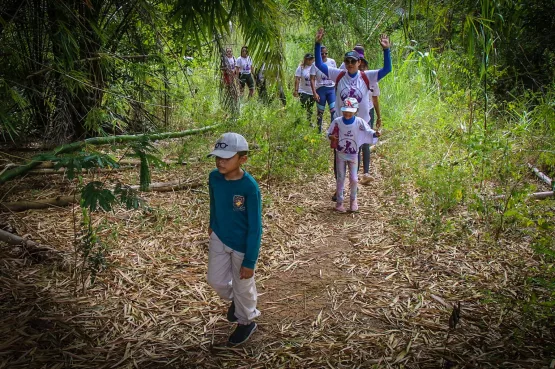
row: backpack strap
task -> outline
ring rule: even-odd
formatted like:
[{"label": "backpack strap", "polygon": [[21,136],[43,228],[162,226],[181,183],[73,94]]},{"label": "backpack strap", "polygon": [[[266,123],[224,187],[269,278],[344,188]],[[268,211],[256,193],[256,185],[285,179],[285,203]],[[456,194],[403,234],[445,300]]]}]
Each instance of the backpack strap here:
[{"label": "backpack strap", "polygon": [[367,75],[366,75],[364,71],[363,71],[359,73],[361,74],[361,76],[364,81],[366,85],[368,90],[370,91],[370,82]]},{"label": "backpack strap", "polygon": [[336,86],[337,86],[339,82],[343,77],[344,75],[345,77],[346,71],[344,70],[342,70],[338,75],[335,82]]}]

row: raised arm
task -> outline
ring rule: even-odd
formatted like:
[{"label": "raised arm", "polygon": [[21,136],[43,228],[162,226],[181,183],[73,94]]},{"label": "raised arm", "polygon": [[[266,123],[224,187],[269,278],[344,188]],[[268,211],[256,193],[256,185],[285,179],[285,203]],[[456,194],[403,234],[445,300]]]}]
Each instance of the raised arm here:
[{"label": "raised arm", "polygon": [[384,67],[378,71],[378,81],[387,75],[392,69],[392,64],[390,52],[390,41],[387,35],[383,34],[381,35],[380,36],[380,44],[383,50],[384,54]]},{"label": "raised arm", "polygon": [[328,67],[323,61],[321,55],[321,43],[324,33],[324,32],[323,28],[320,28],[317,32],[315,38],[315,64],[316,68],[317,68],[329,78]]}]

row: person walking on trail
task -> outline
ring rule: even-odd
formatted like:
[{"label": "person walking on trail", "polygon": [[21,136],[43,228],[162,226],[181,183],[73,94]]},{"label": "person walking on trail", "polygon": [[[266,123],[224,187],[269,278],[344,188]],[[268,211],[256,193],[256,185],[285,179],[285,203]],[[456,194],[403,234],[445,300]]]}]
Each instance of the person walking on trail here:
[{"label": "person walking on trail", "polygon": [[343,101],[341,109],[342,116],[333,120],[328,129],[328,136],[331,142],[331,146],[335,148],[336,153],[336,166],[337,170],[336,181],[336,190],[337,198],[335,210],[342,213],[346,211],[344,205],[344,185],[346,173],[347,165],[349,169],[350,191],[350,211],[354,212],[358,211],[357,195],[357,186],[358,180],[357,175],[358,153],[359,148],[362,144],[372,142],[374,138],[374,132],[364,120],[356,115],[359,105],[357,99],[353,97],[348,97]]},{"label": "person walking on trail", "polygon": [[[360,171],[360,164],[363,163],[363,174],[359,183],[363,185],[369,185],[371,181],[370,170],[370,163],[371,155],[370,144],[363,144],[359,151],[359,159],[357,171]],[[376,113],[379,120],[376,127],[377,132],[381,127],[381,115],[379,109],[378,97],[380,93],[378,82],[376,86],[371,88],[369,106],[370,108],[369,113],[370,119],[368,122],[371,128],[374,129],[374,109],[376,106]],[[364,56],[365,50],[361,44],[356,44],[353,50],[357,52],[359,55],[360,60],[359,71],[367,71],[369,68],[368,63]],[[343,62],[339,68],[346,70],[345,64]]]},{"label": "person walking on trail", "polygon": [[[319,133],[321,133],[322,129],[323,114],[324,114],[326,103],[329,107],[330,115],[331,116],[330,123],[335,118],[335,85],[334,81],[330,79],[313,64],[311,68],[311,86],[316,103],[317,109],[317,122]],[[328,57],[328,52],[326,47],[322,45],[321,48],[321,56],[324,63],[330,67],[336,68],[337,66],[335,60]]]},{"label": "person walking on trail", "polygon": [[311,67],[314,61],[314,55],[310,53],[306,53],[304,57],[302,62],[296,70],[295,75],[295,87],[293,95],[300,98],[300,102],[303,107],[307,112],[308,121],[312,126],[311,120],[313,112],[314,101],[313,97],[313,93],[311,85],[310,75]]},{"label": "person walking on trail", "polygon": [[236,99],[237,95],[235,81],[235,68],[236,60],[232,53],[232,49],[228,47],[225,51],[225,55],[222,56],[221,61],[221,65],[222,77],[223,85],[227,91],[229,95]]},{"label": "person walking on trail", "polygon": [[236,73],[239,77],[240,88],[241,96],[243,95],[245,84],[249,87],[249,98],[253,96],[255,87],[254,80],[252,74],[252,68],[253,62],[248,53],[248,47],[244,45],[241,49],[241,55],[236,61],[236,68],[235,66]]},{"label": "person walking on trail", "polygon": [[[378,89],[377,84],[379,80],[387,75],[392,70],[391,58],[389,49],[390,45],[389,39],[386,35],[382,34],[379,41],[384,53],[384,67],[378,70],[370,70],[359,73],[360,57],[359,53],[353,50],[346,53],[343,60],[346,70],[330,67],[323,63],[321,56],[321,42],[324,35],[324,31],[321,27],[317,32],[315,38],[315,64],[317,68],[329,78],[335,81],[336,85],[336,95],[337,103],[336,109],[341,107],[342,102],[348,97],[355,97],[359,103],[358,116],[367,122],[370,122],[369,107],[369,94],[372,89]],[[331,199],[335,201],[338,194],[334,194]],[[334,165],[334,173],[337,174],[337,169]]]},{"label": "person walking on trail", "polygon": [[229,338],[229,344],[236,345],[245,342],[258,327],[254,321],[260,314],[256,307],[257,301],[257,293],[254,277],[255,267],[259,254],[262,230],[261,197],[258,185],[254,178],[240,167],[247,161],[248,144],[245,138],[240,134],[228,132],[222,135],[217,141],[212,152],[207,156],[215,157],[216,167],[209,175],[210,216],[209,237],[209,247],[207,281],[221,298],[231,302],[227,312],[227,321],[237,323],[237,327]]},{"label": "person walking on trail", "polygon": [[227,63],[227,67],[231,72],[235,74],[236,60],[234,56],[233,55],[232,49],[229,47],[227,47],[225,51],[225,56]]}]

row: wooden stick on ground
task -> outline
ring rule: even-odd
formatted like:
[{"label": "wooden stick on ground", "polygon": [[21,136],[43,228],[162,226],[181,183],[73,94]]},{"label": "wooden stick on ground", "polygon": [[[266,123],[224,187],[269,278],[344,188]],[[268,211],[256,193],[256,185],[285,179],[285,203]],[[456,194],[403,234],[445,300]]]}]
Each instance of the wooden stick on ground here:
[{"label": "wooden stick on ground", "polygon": [[[529,194],[528,198],[538,199],[538,200],[550,198],[555,196],[553,191],[549,191],[545,192],[541,192],[533,193]],[[492,199],[503,199],[507,196],[505,195],[497,195],[492,197],[494,198]]]},{"label": "wooden stick on ground", "polygon": [[[121,166],[117,168],[99,168],[83,169],[80,171],[76,171],[76,173],[83,173],[83,174],[91,172],[92,173],[102,173],[114,171],[121,171],[125,170],[134,169],[136,166],[128,165],[124,165],[126,166]],[[26,173],[29,175],[51,175],[66,174],[66,168],[55,169],[47,168],[41,168],[37,169],[34,169]]]},{"label": "wooden stick on ground", "polygon": [[20,245],[26,249],[30,254],[42,254],[46,253],[53,254],[58,254],[61,252],[48,246],[42,245],[30,240],[25,239],[19,236],[0,229],[0,240],[10,245]]},{"label": "wooden stick on ground", "polygon": [[[72,203],[80,201],[81,194],[75,194],[75,196],[61,196],[54,198],[38,200],[25,200],[21,201],[0,203],[0,212],[6,210],[15,212],[24,211],[32,209],[43,209],[53,207],[65,207]],[[178,191],[184,189],[192,189],[201,187],[205,185],[205,183],[199,182],[196,183],[186,182],[179,180],[174,181],[153,183],[150,184],[148,191],[157,192],[165,192]],[[139,190],[139,185],[134,185],[129,187],[134,190]]]},{"label": "wooden stick on ground", "polygon": [[539,178],[545,183],[549,186],[552,187],[552,180],[538,169],[529,163],[528,162],[528,166],[537,176]]}]

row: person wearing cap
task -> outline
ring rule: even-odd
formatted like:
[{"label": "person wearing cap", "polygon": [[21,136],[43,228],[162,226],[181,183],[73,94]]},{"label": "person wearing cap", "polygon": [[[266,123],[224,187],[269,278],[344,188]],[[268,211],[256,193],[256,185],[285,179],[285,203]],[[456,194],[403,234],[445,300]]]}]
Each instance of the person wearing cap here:
[{"label": "person wearing cap", "polygon": [[381,35],[379,41],[384,53],[384,67],[378,70],[368,70],[364,72],[368,81],[368,86],[358,69],[360,64],[360,55],[355,51],[349,51],[344,56],[344,60],[346,71],[338,82],[336,79],[343,73],[341,69],[330,67],[323,63],[320,55],[321,41],[324,35],[324,29],[319,29],[316,35],[315,41],[315,50],[316,54],[315,61],[315,65],[319,69],[331,79],[336,82],[337,108],[340,108],[343,101],[348,97],[355,97],[359,103],[358,116],[368,122],[370,120],[369,113],[369,93],[370,89],[376,87],[377,82],[387,75],[392,70],[391,58],[389,49],[390,45],[389,38],[385,35]]},{"label": "person wearing cap", "polygon": [[[359,103],[358,116],[367,122],[370,122],[370,95],[371,91],[378,89],[377,83],[391,71],[392,67],[390,52],[390,44],[389,39],[386,35],[382,34],[379,41],[384,53],[384,67],[378,70],[369,70],[362,72],[359,71],[359,66],[361,62],[360,54],[354,50],[347,52],[344,56],[345,71],[337,68],[330,67],[323,63],[319,55],[321,48],[321,42],[324,35],[324,31],[321,27],[317,32],[315,38],[315,65],[319,69],[331,79],[335,81],[336,85],[337,108],[341,108],[343,101],[348,97],[354,97]],[[331,198],[335,201],[337,193]]]},{"label": "person wearing cap", "polygon": [[216,167],[209,175],[209,191],[210,203],[209,248],[207,278],[208,283],[223,300],[231,301],[227,313],[228,322],[237,322],[237,327],[229,338],[229,343],[235,345],[245,342],[258,327],[253,320],[261,314],[256,308],[257,300],[257,293],[254,277],[254,272],[260,249],[262,229],[261,204],[260,190],[255,179],[240,167],[247,161],[248,143],[242,135],[229,132],[223,134],[217,141],[212,152],[207,156],[215,157]]},{"label": "person wearing cap", "polygon": [[236,73],[239,77],[240,88],[241,96],[243,95],[245,84],[249,87],[249,97],[253,97],[255,87],[254,80],[252,74],[252,68],[253,62],[248,53],[248,47],[244,45],[241,49],[241,55],[236,61],[235,67]]},{"label": "person wearing cap", "polygon": [[[323,73],[313,64],[311,68],[311,83],[314,99],[316,101],[317,111],[317,122],[319,134],[322,130],[323,112],[324,114],[326,103],[329,107],[330,115],[331,117],[330,122],[335,118],[335,83]],[[323,62],[328,66],[336,68],[337,66],[335,60],[331,58],[328,58],[328,52],[326,47],[322,45],[321,48],[321,54]]]},{"label": "person wearing cap", "polygon": [[302,61],[296,70],[295,75],[295,87],[293,95],[300,98],[300,102],[303,107],[307,112],[307,117],[309,124],[311,121],[314,103],[313,94],[311,84],[310,75],[311,67],[314,61],[314,55],[310,53],[306,53]]},{"label": "person wearing cap", "polygon": [[[377,114],[377,123],[376,128],[378,131],[381,127],[381,116],[379,108],[378,96],[380,95],[379,85],[377,84],[371,88],[369,106],[369,120],[368,122],[371,128],[374,129],[374,115]],[[363,174],[359,184],[366,185],[371,183],[370,168],[370,164],[371,152],[369,144],[363,144],[359,151],[359,159],[358,170],[360,169],[361,157],[362,155]],[[356,44],[353,50],[357,52],[359,55],[360,60],[359,71],[363,72],[369,70],[368,62],[365,58],[364,51],[365,53],[364,47],[360,44]],[[339,68],[346,70],[344,62]]]},{"label": "person wearing cap", "polygon": [[[358,44],[357,43],[353,49],[353,51],[356,51],[359,55],[361,62],[364,61],[368,64],[366,60],[365,58],[364,60],[365,54],[365,50],[363,46],[364,45]],[[346,70],[345,63],[346,62],[342,62],[342,63],[339,68],[339,69]]]},{"label": "person wearing cap", "polygon": [[355,116],[360,105],[356,98],[352,97],[348,97],[343,101],[341,109],[342,116],[333,120],[328,129],[328,136],[334,147],[336,152],[336,166],[337,170],[336,181],[336,191],[337,197],[335,210],[342,213],[346,211],[344,205],[344,185],[346,173],[346,167],[349,166],[350,194],[350,210],[354,212],[358,211],[357,192],[358,181],[357,174],[358,153],[359,147],[363,144],[372,142],[374,138],[374,132],[362,118]]}]

